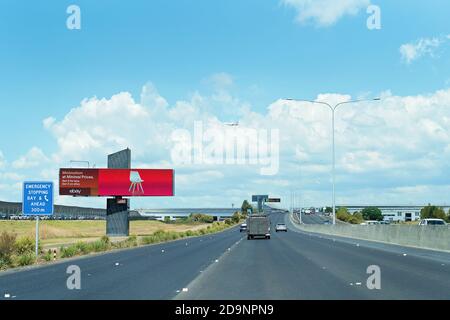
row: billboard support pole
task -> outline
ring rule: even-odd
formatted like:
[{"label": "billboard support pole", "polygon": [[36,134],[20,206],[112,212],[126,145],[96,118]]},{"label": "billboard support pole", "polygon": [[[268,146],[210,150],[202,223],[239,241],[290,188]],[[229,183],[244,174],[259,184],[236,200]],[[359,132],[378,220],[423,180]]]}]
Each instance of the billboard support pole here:
[{"label": "billboard support pole", "polygon": [[[129,236],[129,200],[127,199],[125,204],[120,204],[117,201],[123,197],[115,197],[111,199],[107,199],[106,234],[109,236]],[[116,153],[108,155],[108,169],[131,169],[131,149],[126,149]]]},{"label": "billboard support pole", "polygon": [[35,248],[36,258],[38,257],[39,253],[39,217],[37,214],[36,219],[36,231]]}]

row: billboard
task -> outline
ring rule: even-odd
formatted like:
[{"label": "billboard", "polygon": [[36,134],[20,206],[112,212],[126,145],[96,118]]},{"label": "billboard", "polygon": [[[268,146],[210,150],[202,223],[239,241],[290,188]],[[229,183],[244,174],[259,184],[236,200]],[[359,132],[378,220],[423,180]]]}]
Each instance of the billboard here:
[{"label": "billboard", "polygon": [[59,184],[60,195],[65,196],[80,196],[95,197],[118,196],[132,197],[159,196],[174,196],[174,170],[166,169],[74,169],[60,169]]}]

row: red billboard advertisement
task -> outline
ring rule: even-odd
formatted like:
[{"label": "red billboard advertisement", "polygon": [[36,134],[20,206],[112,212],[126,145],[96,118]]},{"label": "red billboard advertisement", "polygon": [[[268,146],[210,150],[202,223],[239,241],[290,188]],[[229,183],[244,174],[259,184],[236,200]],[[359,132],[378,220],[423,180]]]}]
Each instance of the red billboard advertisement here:
[{"label": "red billboard advertisement", "polygon": [[159,196],[174,196],[174,170],[166,169],[60,169],[59,183],[60,185],[60,195],[97,197],[116,196],[132,197]]}]

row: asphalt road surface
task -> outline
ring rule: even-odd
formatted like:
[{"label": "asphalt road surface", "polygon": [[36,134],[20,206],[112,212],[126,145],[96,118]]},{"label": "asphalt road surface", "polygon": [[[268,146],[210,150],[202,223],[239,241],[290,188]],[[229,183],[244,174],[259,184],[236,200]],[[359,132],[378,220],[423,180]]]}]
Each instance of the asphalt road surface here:
[{"label": "asphalt road surface", "polygon": [[325,224],[326,222],[331,223],[332,223],[332,217],[326,216],[319,214],[313,214],[307,215],[303,213],[302,216],[302,222],[305,224]]},{"label": "asphalt road surface", "polygon": [[[287,222],[289,231],[285,233],[273,233],[272,240],[249,240],[235,228],[216,235],[139,248],[68,261],[63,263],[19,272],[1,273],[0,278],[0,300],[7,294],[10,299],[202,299],[210,300],[256,299],[450,299],[450,254],[363,241],[310,234],[297,230],[286,214],[271,213],[272,224]],[[66,286],[66,268],[71,265],[78,265],[82,272],[82,290],[68,290]],[[372,265],[380,266],[381,275],[381,290],[369,290],[366,284],[368,277],[367,268]]]},{"label": "asphalt road surface", "polygon": [[[199,238],[186,239],[165,244],[144,247],[77,259],[62,263],[20,272],[6,273],[0,273],[0,300],[9,294],[10,299],[32,299],[93,300],[105,299],[148,300],[171,300],[181,290],[242,237],[237,227],[224,232]],[[66,285],[69,274],[66,274],[67,268],[72,265],[80,266],[81,274],[81,290],[68,290]]]},{"label": "asphalt road surface", "polygon": [[[274,214],[271,219],[273,224],[286,221],[290,229],[288,233],[275,233],[271,240],[243,240],[217,263],[189,285],[189,292],[178,295],[176,299],[288,299],[450,299],[450,254],[433,252],[396,246],[357,241],[296,232],[286,215]],[[372,265],[380,266],[381,275],[381,290],[369,290],[367,286],[368,277],[367,268]]]}]

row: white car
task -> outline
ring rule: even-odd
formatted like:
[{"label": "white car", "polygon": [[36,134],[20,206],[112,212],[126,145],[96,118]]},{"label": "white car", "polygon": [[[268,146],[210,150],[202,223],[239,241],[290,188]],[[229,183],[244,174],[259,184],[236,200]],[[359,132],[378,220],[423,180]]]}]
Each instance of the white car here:
[{"label": "white car", "polygon": [[276,227],[276,232],[287,232],[288,230],[287,231],[287,226],[284,224],[277,224]]},{"label": "white car", "polygon": [[446,222],[444,220],[440,219],[422,219],[419,224],[420,225],[422,226],[426,225],[430,225],[445,226],[446,224]]}]

